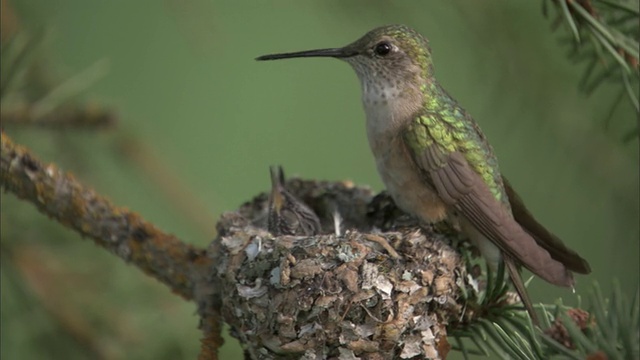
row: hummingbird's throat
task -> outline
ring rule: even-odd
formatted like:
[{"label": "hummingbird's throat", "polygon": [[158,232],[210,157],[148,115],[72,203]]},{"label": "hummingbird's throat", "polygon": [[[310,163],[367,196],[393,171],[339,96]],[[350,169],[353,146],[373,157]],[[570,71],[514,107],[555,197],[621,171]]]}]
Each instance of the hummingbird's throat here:
[{"label": "hummingbird's throat", "polygon": [[400,96],[401,92],[398,88],[391,86],[382,86],[379,84],[373,84],[363,81],[362,86],[362,98],[363,102],[366,106],[370,105],[374,106],[381,105],[387,105],[391,102],[398,100]]},{"label": "hummingbird's throat", "polygon": [[362,84],[362,102],[367,118],[367,124],[368,130],[377,133],[394,132],[401,127],[404,122],[410,120],[420,109],[422,105],[422,97],[419,92],[409,87],[398,87],[398,85],[389,83],[383,84],[379,82],[375,83],[363,79]]}]

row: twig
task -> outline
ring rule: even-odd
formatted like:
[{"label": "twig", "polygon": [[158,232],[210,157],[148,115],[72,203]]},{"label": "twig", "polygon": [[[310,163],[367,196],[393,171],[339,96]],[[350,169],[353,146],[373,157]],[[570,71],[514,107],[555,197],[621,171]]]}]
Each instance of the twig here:
[{"label": "twig", "polygon": [[174,292],[188,300],[194,299],[196,289],[209,272],[211,261],[206,255],[206,250],[189,245],[174,236],[164,233],[143,219],[139,215],[124,208],[114,206],[111,202],[80,183],[71,175],[60,170],[53,164],[45,164],[38,160],[24,147],[17,145],[3,132],[1,136],[0,171],[0,182],[5,191],[10,191],[20,198],[30,201],[43,213],[85,236],[92,238],[95,242],[168,286]]},{"label": "twig", "polygon": [[389,255],[396,259],[400,258],[399,254],[395,250],[389,243],[386,239],[380,236],[373,234],[369,234],[364,237],[368,240],[376,243],[380,245],[387,251]]},{"label": "twig", "polygon": [[[47,258],[32,246],[16,246],[15,251],[10,251],[9,260],[19,273],[21,282],[26,283],[30,294],[56,323],[60,332],[66,332],[68,336],[72,338],[95,359],[113,359],[114,355],[110,348],[102,343],[88,319],[76,310],[77,303],[71,302],[66,298],[70,287],[55,285],[61,281],[59,275],[42,265],[49,262],[53,257]],[[54,264],[56,269],[64,264]]]},{"label": "twig", "polygon": [[72,128],[96,128],[101,129],[114,127],[117,121],[114,113],[96,105],[90,105],[82,107],[63,107],[40,116],[35,115],[32,107],[23,106],[10,108],[4,107],[0,113],[0,122],[4,126],[8,124],[27,125],[33,125],[47,127],[52,129],[61,130]]},{"label": "twig", "polygon": [[221,336],[222,326],[223,322],[219,313],[210,313],[202,318],[201,322],[201,326],[204,336],[201,340],[201,349],[197,360],[218,360],[217,350],[222,344],[224,340]]},{"label": "twig", "polygon": [[4,43],[13,37],[17,32],[20,28],[20,22],[14,11],[12,4],[9,3],[9,0],[0,0],[0,13],[1,19],[0,23],[1,27],[0,34],[0,42]]},{"label": "twig", "polygon": [[[637,7],[637,3],[621,0],[552,0],[558,12],[558,24],[564,20],[571,34],[571,42],[573,46],[568,58],[575,63],[588,62],[578,88],[588,95],[606,81],[616,81],[621,85],[635,111],[635,118],[638,118],[639,109],[636,90],[638,79],[640,79],[639,59],[640,49],[637,39],[639,28],[637,24],[640,11]],[[640,139],[640,130],[628,133],[622,140],[626,142],[636,136]],[[616,97],[614,111],[619,101]]]}]

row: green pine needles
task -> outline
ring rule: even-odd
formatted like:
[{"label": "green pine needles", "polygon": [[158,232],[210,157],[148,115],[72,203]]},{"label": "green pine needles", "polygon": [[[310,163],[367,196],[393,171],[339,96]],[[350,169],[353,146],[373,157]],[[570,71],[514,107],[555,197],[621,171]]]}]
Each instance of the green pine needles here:
[{"label": "green pine needles", "polygon": [[[554,7],[556,16],[552,27],[555,31],[560,24],[564,24],[567,31],[560,41],[570,46],[568,57],[574,64],[586,64],[583,76],[579,83],[579,89],[588,95],[592,93],[604,83],[617,83],[620,89],[607,118],[605,120],[605,128],[609,126],[609,122],[615,109],[625,97],[632,106],[639,120],[640,104],[638,98],[638,88],[640,76],[639,56],[640,48],[638,41],[640,34],[640,4],[638,0],[543,0],[543,14],[548,15],[549,2]],[[625,142],[640,136],[640,119],[635,130],[630,131],[623,137]]]},{"label": "green pine needles", "polygon": [[495,275],[488,271],[485,290],[479,290],[475,280],[469,280],[471,287],[463,290],[463,298],[466,303],[465,313],[460,321],[450,325],[450,332],[454,350],[461,351],[466,360],[472,355],[481,355],[493,358],[530,360],[567,359],[613,360],[640,359],[640,290],[636,290],[635,297],[630,301],[622,292],[618,283],[614,281],[614,291],[609,299],[604,298],[598,284],[594,284],[589,296],[589,306],[586,310],[565,306],[560,298],[555,304],[540,304],[535,307],[542,313],[541,328],[534,325],[514,293],[508,291],[508,280],[506,276],[502,265]]}]

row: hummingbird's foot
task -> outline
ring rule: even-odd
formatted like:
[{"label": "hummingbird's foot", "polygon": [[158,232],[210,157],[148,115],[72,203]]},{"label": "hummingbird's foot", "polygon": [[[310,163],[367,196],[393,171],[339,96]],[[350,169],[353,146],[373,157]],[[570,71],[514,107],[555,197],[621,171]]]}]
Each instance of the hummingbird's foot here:
[{"label": "hummingbird's foot", "polygon": [[441,234],[454,236],[460,233],[460,229],[453,223],[445,219],[445,220],[440,221],[430,224],[432,229],[436,232]]},{"label": "hummingbird's foot", "polygon": [[382,232],[397,231],[403,229],[413,228],[419,226],[420,222],[416,217],[406,213],[399,209],[391,197],[386,191],[382,191],[371,200],[367,206],[367,218],[372,227],[378,229]]}]

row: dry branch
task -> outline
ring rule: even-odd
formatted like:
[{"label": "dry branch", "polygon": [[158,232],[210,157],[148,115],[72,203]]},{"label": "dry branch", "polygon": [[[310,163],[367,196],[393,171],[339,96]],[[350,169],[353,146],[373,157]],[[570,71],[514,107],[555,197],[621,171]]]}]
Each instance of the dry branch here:
[{"label": "dry branch", "polygon": [[199,282],[207,273],[211,263],[204,250],[189,245],[172,235],[166,234],[128,209],[114,206],[110,201],[80,183],[71,175],[60,170],[53,164],[45,164],[32,155],[25,147],[17,145],[2,131],[0,162],[0,179],[3,188],[32,203],[43,213],[85,236],[93,239],[96,243],[165,284],[174,292],[189,300],[193,299]]},{"label": "dry branch", "polygon": [[44,114],[40,115],[29,106],[5,106],[0,113],[0,123],[4,126],[11,124],[39,126],[57,130],[63,130],[72,128],[79,129],[106,129],[113,128],[117,122],[116,115],[111,111],[94,104],[81,107],[77,106],[65,106]]}]

